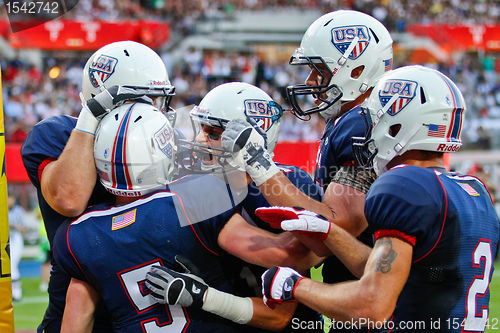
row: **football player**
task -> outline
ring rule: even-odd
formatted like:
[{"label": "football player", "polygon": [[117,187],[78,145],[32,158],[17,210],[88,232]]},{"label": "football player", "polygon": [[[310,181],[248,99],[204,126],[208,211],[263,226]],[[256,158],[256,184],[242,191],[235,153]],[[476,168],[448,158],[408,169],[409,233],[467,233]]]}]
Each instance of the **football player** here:
[{"label": "football player", "polygon": [[[93,152],[94,134],[101,117],[116,105],[136,96],[124,87],[139,87],[150,95],[141,97],[143,101],[150,101],[154,98],[159,103],[163,102],[166,109],[174,92],[174,87],[170,85],[166,69],[160,57],[152,50],[146,46],[132,41],[123,41],[106,45],[94,53],[88,60],[83,70],[82,95],[83,107],[78,119],[64,115],[48,118],[37,124],[30,132],[22,147],[21,152],[24,164],[31,181],[37,190],[38,199],[48,238],[51,245],[57,227],[63,222],[66,216],[79,216],[87,206],[102,202],[114,200],[97,181]],[[52,265],[51,276],[48,290],[49,294],[49,305],[38,331],[51,332],[59,332],[64,306],[66,290],[70,279],[53,260]]]},{"label": "football player", "polygon": [[[488,324],[489,285],[493,270],[493,255],[496,251],[499,232],[498,220],[487,187],[478,178],[447,171],[443,165],[443,152],[457,152],[462,146],[461,137],[466,107],[462,94],[450,79],[438,71],[420,66],[406,66],[385,74],[376,85],[362,112],[366,120],[367,136],[355,141],[355,148],[360,149],[360,164],[366,156],[379,177],[372,185],[366,197],[364,212],[369,225],[374,232],[375,244],[372,250],[329,221],[309,212],[286,212],[287,216],[296,215],[289,220],[281,223],[282,229],[320,232],[326,238],[325,242],[342,260],[361,279],[340,284],[324,284],[304,278],[289,268],[273,267],[263,275],[263,291],[266,298],[278,303],[295,299],[337,320],[361,320],[371,328],[394,332],[420,331],[483,332]],[[278,208],[269,212],[275,223],[280,213]]]},{"label": "football player", "polygon": [[[195,128],[199,130],[194,143],[181,140],[179,149],[194,150],[193,156],[198,158],[190,164],[201,169],[202,171],[223,176],[223,172],[228,171],[228,167],[224,159],[231,156],[221,149],[221,135],[228,123],[236,119],[253,121],[266,137],[266,150],[271,156],[277,143],[281,124],[280,120],[283,111],[280,105],[274,102],[270,96],[259,88],[249,84],[240,82],[233,82],[220,85],[209,91],[199,104],[189,113]],[[233,278],[233,285],[237,287],[235,293],[246,296],[251,295],[260,297],[260,277],[264,270],[260,267],[251,265],[232,257],[226,266],[229,276]],[[242,215],[247,222],[276,234],[277,230],[272,228],[255,215],[255,210],[259,207],[270,206],[257,186],[245,172],[245,182],[248,186],[247,190],[248,194],[242,204]],[[319,188],[305,171],[295,166],[278,164],[279,169],[290,182],[303,193],[317,201],[321,200]],[[303,321],[321,321],[319,314],[303,306],[299,306],[296,315]],[[250,328],[254,332],[256,328]]]},{"label": "football player", "polygon": [[[299,268],[310,267],[308,251],[288,233],[276,235],[250,225],[237,212],[246,193],[212,175],[189,175],[172,182],[172,176],[175,172],[175,156],[177,148],[174,142],[174,132],[167,118],[150,105],[142,103],[127,103],[114,110],[101,121],[96,136],[94,154],[100,182],[116,199],[114,204],[104,203],[92,207],[71,223],[65,223],[58,230],[54,240],[56,261],[73,277],[68,293],[62,328],[63,332],[85,332],[91,325],[97,299],[101,297],[105,306],[110,311],[114,331],[127,332],[149,331],[162,329],[190,332],[231,332],[235,323],[256,325],[276,329],[282,328],[290,318],[296,305],[291,303],[275,311],[268,311],[260,298],[238,297],[232,295],[220,257],[226,252],[259,265],[268,266],[273,262],[285,262]],[[154,266],[164,266],[174,270],[190,266],[183,257],[189,259],[199,270],[199,276],[214,288],[208,288],[196,279],[189,285],[190,299],[195,306],[189,309],[161,304],[152,296],[144,283],[146,273]],[[209,312],[219,315],[228,320],[213,315]]]},{"label": "football player", "polygon": [[[291,65],[309,66],[311,70],[304,84],[287,87],[287,94],[295,112],[301,116],[306,117],[319,111],[326,120],[326,126],[318,153],[315,179],[325,190],[323,202],[327,205],[327,209],[312,205],[308,199],[301,197],[298,192],[287,195],[287,191],[275,191],[279,187],[291,188],[279,174],[270,159],[264,153],[261,158],[252,157],[260,151],[253,148],[249,153],[245,147],[240,154],[250,175],[261,183],[261,189],[271,204],[285,206],[300,206],[316,212],[330,219],[353,235],[358,236],[367,244],[372,245],[372,236],[366,229],[367,225],[363,211],[365,195],[375,177],[373,173],[362,168],[356,163],[351,146],[351,137],[364,135],[364,123],[359,113],[360,109],[359,105],[369,96],[377,79],[392,67],[392,38],[383,24],[367,14],[350,10],[339,10],[323,15],[312,23],[303,36],[300,47],[296,50],[290,61]],[[355,278],[335,256],[330,256],[323,265],[323,278],[325,282],[337,282]],[[247,126],[235,124],[227,127],[232,129],[224,134],[223,141],[227,143],[226,148],[233,149],[234,144],[243,132],[252,130]],[[330,253],[317,239],[309,239],[300,234],[296,235],[321,256]],[[260,145],[258,136],[254,134],[249,139],[255,138],[255,142],[246,142],[251,148]],[[314,107],[307,109],[307,97],[314,97]],[[260,165],[262,160],[266,160],[265,165]]]}]

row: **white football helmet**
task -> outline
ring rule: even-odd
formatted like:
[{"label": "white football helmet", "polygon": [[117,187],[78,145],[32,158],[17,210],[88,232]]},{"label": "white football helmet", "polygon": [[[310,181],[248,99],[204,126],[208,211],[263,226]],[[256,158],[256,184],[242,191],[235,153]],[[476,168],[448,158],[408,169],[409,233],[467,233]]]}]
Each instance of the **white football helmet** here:
[{"label": "white football helmet", "polygon": [[173,179],[176,170],[175,163],[175,153],[174,132],[166,116],[150,104],[140,103],[126,103],[114,109],[102,119],[97,130],[94,145],[94,156],[100,181],[106,189],[114,195],[134,197],[141,196],[162,188]]},{"label": "white football helmet", "polygon": [[[309,86],[304,84],[287,87],[287,95],[294,110],[300,115],[307,115],[312,113],[325,111],[331,107],[336,110],[329,116],[337,116],[340,111],[339,101],[352,101],[372,87],[381,75],[392,68],[393,55],[392,48],[392,39],[388,31],[383,24],[371,16],[363,13],[351,10],[339,10],[323,15],[310,25],[303,37],[299,49],[298,47],[290,60],[290,65],[307,65],[321,73],[316,65],[321,64],[325,65],[332,75],[329,80],[323,76],[321,85]],[[310,95],[322,101],[320,105],[307,109],[301,97]],[[356,78],[352,77],[353,70],[363,65],[363,72]],[[327,98],[322,97],[321,94],[326,94]]]},{"label": "white football helmet", "polygon": [[[280,121],[283,111],[280,105],[274,101],[268,94],[258,87],[242,82],[232,82],[219,85],[207,93],[198,106],[192,109],[190,113],[191,119],[194,125],[198,124],[223,129],[230,120],[241,119],[253,122],[262,130],[266,137],[266,147],[269,153],[272,153],[277,143],[281,125]],[[191,147],[196,146],[195,153],[202,155],[208,151],[211,154],[218,154],[213,148],[190,142]],[[221,148],[219,153],[224,154]]]},{"label": "white football helmet", "polygon": [[368,161],[372,161],[375,172],[379,175],[387,170],[387,165],[393,158],[410,150],[420,150],[438,152],[456,152],[462,147],[461,135],[466,107],[464,99],[458,88],[447,76],[433,69],[415,65],[402,67],[389,72],[382,76],[374,88],[370,96],[362,108],[366,120],[368,129],[366,138],[354,138],[353,149],[360,164],[366,164],[362,156],[368,157]]},{"label": "white football helmet", "polygon": [[105,87],[109,88],[116,85],[138,88],[147,91],[146,95],[152,97],[157,97],[155,104],[161,110],[167,111],[171,100],[175,90],[171,83],[164,63],[157,53],[145,45],[132,41],[121,41],[108,44],[96,51],[88,60],[83,70],[82,87],[83,100],[88,100],[98,94]]}]

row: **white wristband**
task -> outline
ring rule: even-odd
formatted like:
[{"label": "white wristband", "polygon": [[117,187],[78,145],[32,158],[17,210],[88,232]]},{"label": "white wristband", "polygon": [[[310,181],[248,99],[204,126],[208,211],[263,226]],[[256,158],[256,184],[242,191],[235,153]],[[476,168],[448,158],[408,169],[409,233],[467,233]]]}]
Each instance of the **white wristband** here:
[{"label": "white wristband", "polygon": [[95,135],[96,130],[99,123],[99,122],[94,116],[90,110],[87,107],[83,106],[79,116],[76,124],[75,129],[80,131]]},{"label": "white wristband", "polygon": [[244,298],[220,291],[216,289],[209,287],[205,295],[205,299],[202,308],[205,311],[210,312],[239,324],[246,324],[253,318],[253,303],[250,297]]},{"label": "white wristband", "polygon": [[271,164],[271,166],[266,170],[263,168],[256,168],[247,166],[246,170],[250,176],[257,186],[259,186],[266,182],[268,180],[281,171],[272,160],[270,160]]}]

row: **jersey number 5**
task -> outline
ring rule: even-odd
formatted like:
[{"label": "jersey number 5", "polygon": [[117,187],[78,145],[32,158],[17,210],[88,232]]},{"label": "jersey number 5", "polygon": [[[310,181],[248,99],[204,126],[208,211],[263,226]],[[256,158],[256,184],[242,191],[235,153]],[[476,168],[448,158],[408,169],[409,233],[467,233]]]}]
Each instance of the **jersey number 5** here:
[{"label": "jersey number 5", "polygon": [[183,308],[179,306],[172,306],[159,304],[146,290],[144,282],[146,274],[153,265],[161,265],[160,261],[156,260],[138,267],[135,267],[119,273],[118,274],[129,299],[139,314],[150,310],[154,307],[159,306],[164,307],[165,311],[161,311],[162,316],[155,316],[141,322],[144,332],[151,333],[174,332],[184,332],[189,323]]},{"label": "jersey number 5", "polygon": [[466,315],[462,330],[463,332],[472,331],[484,332],[488,319],[488,306],[483,306],[478,310],[477,298],[483,296],[487,293],[489,285],[493,261],[492,260],[492,252],[490,240],[480,239],[473,252],[473,267],[477,268],[481,268],[481,263],[484,259],[484,265],[482,275],[476,275],[468,288],[466,302]]}]

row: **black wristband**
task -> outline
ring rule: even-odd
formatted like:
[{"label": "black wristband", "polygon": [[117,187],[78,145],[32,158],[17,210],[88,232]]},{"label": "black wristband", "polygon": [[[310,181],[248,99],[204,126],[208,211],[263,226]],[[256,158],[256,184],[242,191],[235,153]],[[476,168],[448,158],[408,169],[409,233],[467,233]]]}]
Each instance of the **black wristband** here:
[{"label": "black wristband", "polygon": [[101,106],[101,104],[94,99],[92,98],[86,102],[88,108],[96,118],[98,118],[106,114],[107,113],[105,109]]}]

